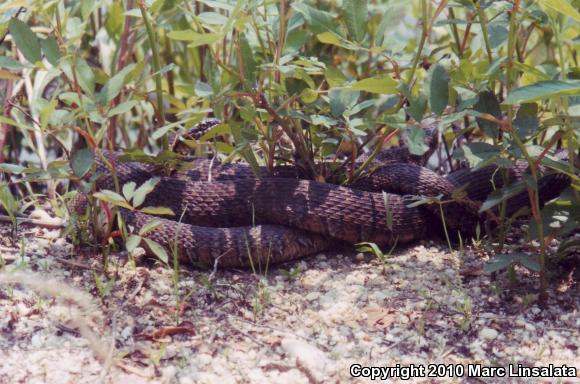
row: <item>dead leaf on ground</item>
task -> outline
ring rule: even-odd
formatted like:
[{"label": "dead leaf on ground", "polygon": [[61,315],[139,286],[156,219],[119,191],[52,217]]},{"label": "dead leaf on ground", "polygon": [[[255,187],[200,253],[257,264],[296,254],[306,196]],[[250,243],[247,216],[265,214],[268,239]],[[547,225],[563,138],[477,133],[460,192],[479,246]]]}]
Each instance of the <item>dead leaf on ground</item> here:
[{"label": "dead leaf on ground", "polygon": [[381,329],[388,329],[396,320],[396,314],[391,310],[379,307],[373,307],[366,310],[367,318],[367,325]]},{"label": "dead leaf on ground", "polygon": [[136,335],[136,337],[154,341],[157,340],[162,339],[168,336],[173,336],[179,334],[186,334],[195,335],[196,333],[192,323],[188,321],[185,321],[176,326],[161,327],[154,331],[150,333],[141,333]]}]

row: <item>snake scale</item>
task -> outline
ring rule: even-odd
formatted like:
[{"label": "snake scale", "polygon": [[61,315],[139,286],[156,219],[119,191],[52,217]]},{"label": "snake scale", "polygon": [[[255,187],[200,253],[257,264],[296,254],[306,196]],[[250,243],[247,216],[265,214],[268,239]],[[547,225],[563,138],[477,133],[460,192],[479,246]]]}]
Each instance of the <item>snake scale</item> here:
[{"label": "snake scale", "polygon": [[[213,165],[208,159],[192,160],[192,169],[184,173],[162,177],[154,190],[148,194],[144,205],[169,207],[177,216],[172,218],[157,218],[135,211],[121,210],[126,223],[138,229],[154,219],[162,223],[146,236],[168,249],[176,245],[180,261],[199,266],[239,267],[285,262],[324,250],[341,241],[352,243],[371,241],[380,245],[408,243],[423,238],[433,231],[442,231],[438,204],[409,207],[413,201],[410,195],[437,196],[449,199],[456,189],[462,187],[470,200],[483,201],[501,182],[493,166],[471,172],[465,168],[443,177],[428,169],[413,163],[388,163],[349,187],[301,179],[297,171],[290,167],[277,167],[272,175],[262,168],[259,179],[248,165],[240,164]],[[484,220],[470,204],[453,202],[444,206],[445,223],[451,231],[460,231],[468,235],[478,221]],[[139,185],[155,175],[156,169],[151,165],[118,161],[118,153],[104,152],[106,158],[115,165],[115,171],[120,185],[133,181]],[[546,201],[557,196],[571,181],[564,174],[549,174],[540,180],[538,189],[541,200]],[[101,176],[97,181],[97,189],[115,189],[110,169],[97,156],[96,170]],[[508,214],[528,204],[528,194],[524,191],[513,197],[508,204]],[[526,170],[524,164],[517,164],[510,171],[511,179],[520,179]],[[390,151],[396,157],[401,156],[401,150]]]}]

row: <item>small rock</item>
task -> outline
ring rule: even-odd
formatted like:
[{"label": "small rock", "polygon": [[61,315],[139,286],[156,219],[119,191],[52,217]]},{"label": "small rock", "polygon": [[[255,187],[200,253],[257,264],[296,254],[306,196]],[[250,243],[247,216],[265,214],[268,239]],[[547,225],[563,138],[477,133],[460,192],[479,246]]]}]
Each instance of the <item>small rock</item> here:
[{"label": "small rock", "polygon": [[124,339],[127,339],[132,335],[133,331],[133,327],[128,326],[124,328],[121,333],[121,337]]},{"label": "small rock", "polygon": [[316,291],[313,291],[306,295],[305,298],[308,301],[314,301],[319,299],[320,297],[320,293]]},{"label": "small rock", "polygon": [[32,219],[36,220],[40,220],[48,224],[55,225],[62,225],[63,223],[62,219],[61,219],[57,217],[51,217],[46,211],[38,209],[36,209],[30,213],[29,218]]},{"label": "small rock", "polygon": [[324,352],[314,346],[303,341],[291,338],[286,338],[281,341],[281,346],[286,352],[290,356],[296,360],[296,365],[301,366],[305,369],[318,381],[324,381],[327,376],[327,372],[331,364],[330,360],[326,356]]},{"label": "small rock", "polygon": [[524,326],[525,326],[525,329],[531,332],[533,332],[537,329],[536,328],[533,324],[526,322]]},{"label": "small rock", "polygon": [[42,337],[37,333],[31,337],[30,343],[33,348],[39,348],[42,344]]},{"label": "small rock", "polygon": [[479,336],[487,340],[492,340],[498,337],[499,334],[497,330],[490,328],[484,328],[480,331]]}]

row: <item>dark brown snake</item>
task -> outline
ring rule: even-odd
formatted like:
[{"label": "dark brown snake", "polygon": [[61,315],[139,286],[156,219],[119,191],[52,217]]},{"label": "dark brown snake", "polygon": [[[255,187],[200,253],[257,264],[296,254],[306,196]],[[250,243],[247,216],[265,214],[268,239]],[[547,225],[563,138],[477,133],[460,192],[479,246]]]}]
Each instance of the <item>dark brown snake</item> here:
[{"label": "dark brown snake", "polygon": [[[409,195],[438,196],[448,200],[457,188],[462,186],[470,199],[469,203],[453,202],[444,206],[444,218],[449,231],[470,234],[477,222],[486,218],[475,213],[472,200],[483,201],[495,187],[501,187],[501,179],[495,173],[495,167],[487,167],[475,172],[463,169],[443,177],[428,169],[411,163],[392,163],[381,167],[349,188],[331,184],[299,179],[295,168],[278,167],[272,175],[263,170],[260,178],[256,177],[250,167],[244,164],[214,165],[207,159],[193,160],[194,167],[186,173],[161,178],[157,186],[147,197],[144,206],[161,206],[171,208],[177,215],[170,220],[154,217],[133,211],[122,210],[126,223],[138,229],[153,219],[161,221],[161,225],[145,236],[169,249],[176,245],[181,262],[198,265],[226,267],[254,266],[288,261],[321,251],[341,241],[352,243],[368,241],[381,245],[406,243],[423,238],[433,231],[441,233],[442,223],[437,204],[408,207],[413,201]],[[120,162],[117,154],[105,153],[106,157],[114,162],[119,185],[132,181],[138,186],[156,174],[155,168],[145,164]],[[542,202],[558,196],[571,180],[564,174],[549,174],[540,180],[538,190]],[[97,188],[115,190],[111,171],[98,159],[96,170],[104,175],[97,180]],[[508,215],[529,204],[527,191],[523,191],[509,200]],[[524,164],[518,164],[509,171],[511,179],[520,179],[525,171]]]}]

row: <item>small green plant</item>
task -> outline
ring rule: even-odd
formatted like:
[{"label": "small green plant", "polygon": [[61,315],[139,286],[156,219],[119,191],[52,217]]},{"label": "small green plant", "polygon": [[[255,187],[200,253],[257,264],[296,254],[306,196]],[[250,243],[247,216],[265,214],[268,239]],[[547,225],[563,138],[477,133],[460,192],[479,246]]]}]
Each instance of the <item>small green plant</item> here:
[{"label": "small green plant", "polygon": [[42,312],[43,309],[45,305],[45,298],[44,300],[41,296],[37,296],[36,298],[35,307],[38,312]]},{"label": "small green plant", "polygon": [[250,266],[254,275],[260,275],[267,276],[268,272],[269,264],[272,253],[272,249],[270,244],[265,262],[265,265],[262,265],[262,261],[259,257],[255,261],[250,247],[249,239],[246,238],[246,252]]},{"label": "small green plant", "polygon": [[102,300],[109,296],[113,288],[115,283],[115,279],[106,280],[101,278],[97,272],[93,271],[93,275],[95,282],[96,287]]},{"label": "small green plant", "polygon": [[260,278],[258,282],[257,286],[254,292],[254,297],[251,303],[253,311],[254,317],[258,317],[271,302],[271,294],[268,288],[267,281],[264,279]]},{"label": "small green plant", "polygon": [[362,242],[357,244],[356,250],[359,252],[370,253],[374,255],[378,259],[382,266],[382,272],[384,273],[386,272],[386,268],[388,264],[388,260],[391,256],[397,245],[398,239],[397,237],[393,243],[389,251],[385,254],[380,248],[377,244],[370,242]]},{"label": "small green plant", "polygon": [[[140,207],[145,201],[147,194],[151,193],[155,187],[159,182],[160,178],[151,178],[136,189],[136,182],[129,182],[123,185],[122,190],[122,195],[110,190],[103,190],[94,194],[95,198],[110,204],[116,207],[146,214],[157,215],[175,215],[171,209],[163,207]],[[162,225],[161,221],[157,220],[153,220],[148,223],[139,229],[138,234],[131,234],[126,237],[126,248],[129,253],[133,252],[138,245],[144,242],[147,246],[159,259],[165,265],[169,266],[169,257],[165,248],[153,240],[146,237],[147,234]]]},{"label": "small green plant", "polygon": [[292,268],[288,270],[281,270],[282,275],[289,281],[296,281],[303,272],[304,270],[301,266],[297,266]]},{"label": "small green plant", "polygon": [[530,293],[526,293],[522,298],[522,305],[526,308],[528,308],[537,303],[539,298],[538,294]]},{"label": "small green plant", "polygon": [[473,321],[473,309],[472,302],[470,297],[467,293],[463,293],[463,302],[460,304],[456,302],[456,309],[460,314],[459,318],[454,318],[454,320],[460,327],[461,331],[466,331],[470,328]]},{"label": "small green plant", "polygon": [[167,349],[166,344],[162,343],[159,344],[159,349],[156,350],[150,349],[148,355],[148,359],[151,364],[156,367],[159,367],[162,358],[166,355],[167,351]]},{"label": "small green plant", "polygon": [[217,295],[217,291],[216,287],[214,283],[213,275],[211,274],[202,274],[200,278],[200,283],[211,295],[215,297]]}]

